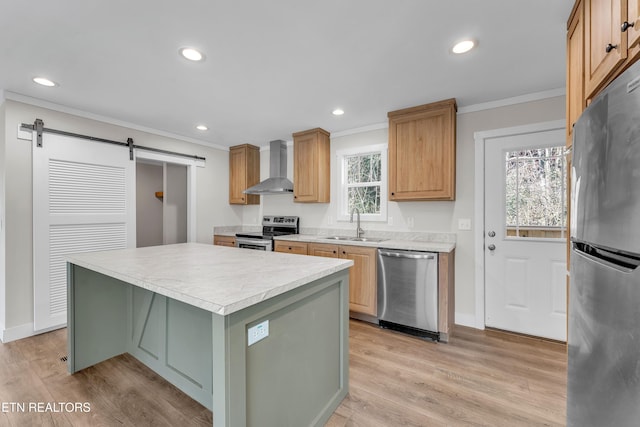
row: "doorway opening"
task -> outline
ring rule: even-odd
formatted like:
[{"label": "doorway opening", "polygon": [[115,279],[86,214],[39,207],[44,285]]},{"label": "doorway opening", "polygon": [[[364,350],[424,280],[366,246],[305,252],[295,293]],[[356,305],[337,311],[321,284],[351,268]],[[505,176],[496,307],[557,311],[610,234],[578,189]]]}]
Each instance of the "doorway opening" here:
[{"label": "doorway opening", "polygon": [[141,247],[162,245],[187,242],[187,166],[177,164],[140,159],[136,163],[136,246]]}]

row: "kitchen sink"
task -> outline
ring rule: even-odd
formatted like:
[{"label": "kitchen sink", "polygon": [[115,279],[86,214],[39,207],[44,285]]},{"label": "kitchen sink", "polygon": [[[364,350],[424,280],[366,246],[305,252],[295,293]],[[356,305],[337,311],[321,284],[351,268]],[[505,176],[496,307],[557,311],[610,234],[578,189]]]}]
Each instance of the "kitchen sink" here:
[{"label": "kitchen sink", "polygon": [[330,236],[328,237],[323,237],[323,239],[331,240],[348,241],[369,242],[379,242],[387,240],[382,238],[364,237],[342,236]]},{"label": "kitchen sink", "polygon": [[353,241],[368,242],[381,242],[389,239],[380,238],[366,237],[354,237],[352,238],[348,239]]}]

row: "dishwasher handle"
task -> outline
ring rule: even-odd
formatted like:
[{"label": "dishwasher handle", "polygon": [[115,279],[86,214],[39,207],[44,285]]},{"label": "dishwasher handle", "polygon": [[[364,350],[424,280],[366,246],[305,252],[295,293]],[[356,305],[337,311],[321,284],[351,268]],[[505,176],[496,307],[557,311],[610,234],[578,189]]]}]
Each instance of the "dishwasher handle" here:
[{"label": "dishwasher handle", "polygon": [[380,255],[384,256],[400,258],[419,259],[435,259],[434,255],[429,253],[411,252],[405,252],[387,251],[379,249]]}]

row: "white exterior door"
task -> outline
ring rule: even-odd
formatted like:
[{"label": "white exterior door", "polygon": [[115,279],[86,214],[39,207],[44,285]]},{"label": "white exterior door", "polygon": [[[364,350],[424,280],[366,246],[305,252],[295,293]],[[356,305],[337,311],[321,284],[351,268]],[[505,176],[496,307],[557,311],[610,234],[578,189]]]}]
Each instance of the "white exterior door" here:
[{"label": "white exterior door", "polygon": [[129,152],[125,147],[47,133],[43,133],[43,147],[36,147],[34,131],[33,155],[34,320],[34,332],[66,326],[67,317],[67,288],[65,255],[69,253],[128,248],[135,247],[135,161],[129,160]]},{"label": "white exterior door", "polygon": [[564,155],[564,129],[503,136],[486,140],[485,153],[485,211],[484,238],[485,326],[564,341],[566,337],[566,169]]}]

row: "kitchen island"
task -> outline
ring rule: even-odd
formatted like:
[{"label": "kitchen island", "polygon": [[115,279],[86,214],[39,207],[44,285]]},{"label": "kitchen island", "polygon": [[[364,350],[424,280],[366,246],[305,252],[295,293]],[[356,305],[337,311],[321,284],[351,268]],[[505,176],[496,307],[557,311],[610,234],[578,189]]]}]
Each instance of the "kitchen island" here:
[{"label": "kitchen island", "polygon": [[347,260],[303,256],[189,243],[174,245],[68,255],[68,371],[73,373],[125,352],[129,353],[212,411],[215,426],[284,426],[323,425],[340,403],[348,391],[348,269],[353,263]]}]

